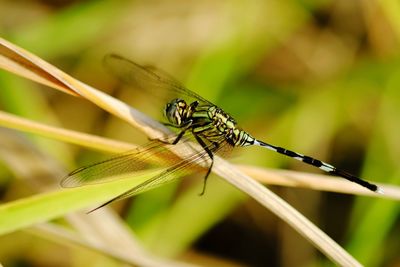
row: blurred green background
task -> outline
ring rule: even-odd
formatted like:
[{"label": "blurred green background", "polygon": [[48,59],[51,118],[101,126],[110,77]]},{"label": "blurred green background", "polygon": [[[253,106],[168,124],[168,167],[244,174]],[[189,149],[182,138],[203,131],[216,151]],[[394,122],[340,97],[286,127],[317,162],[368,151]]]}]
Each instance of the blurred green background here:
[{"label": "blurred green background", "polygon": [[[241,126],[259,139],[316,157],[373,181],[397,184],[400,180],[398,157],[400,150],[400,59],[399,55],[400,17],[400,2],[388,0],[354,1],[339,0],[197,1],[172,0],[168,1],[48,1],[0,0],[0,35],[51,63],[73,76],[126,102],[146,113],[153,114],[146,98],[138,97],[134,90],[118,87],[102,66],[103,55],[113,52],[142,63],[151,63],[168,72],[196,92],[217,104],[234,116]],[[198,198],[202,180],[194,178],[179,185],[167,186],[113,205],[147,248],[155,254],[215,266],[318,266],[331,264],[314,247],[283,222],[232,187],[212,176],[205,197]],[[310,219],[366,266],[400,266],[400,227],[398,202],[292,188],[271,188]],[[41,122],[143,145],[147,139],[143,134],[84,100],[72,97],[0,71],[0,105],[2,110]],[[22,148],[44,156],[66,171],[101,158],[99,153],[39,137],[14,132],[17,145],[1,148],[0,197],[5,202],[36,194],[34,183],[57,183],[60,178],[24,174],[5,157]],[[125,264],[61,241],[55,242],[21,231],[0,237],[0,262],[6,266],[121,266]],[[260,166],[318,172],[310,167],[259,148],[246,148],[235,154],[233,161]],[[29,165],[30,159],[21,157],[18,164]]]}]

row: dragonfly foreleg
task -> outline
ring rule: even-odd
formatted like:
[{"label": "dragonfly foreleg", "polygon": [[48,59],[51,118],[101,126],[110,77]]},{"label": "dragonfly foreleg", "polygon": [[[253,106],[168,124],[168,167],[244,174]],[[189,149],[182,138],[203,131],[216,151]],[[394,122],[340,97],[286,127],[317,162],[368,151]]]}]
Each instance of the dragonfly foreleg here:
[{"label": "dragonfly foreleg", "polygon": [[189,128],[192,126],[193,122],[192,120],[188,120],[186,123],[179,127],[176,126],[168,123],[162,123],[166,126],[182,129],[174,140],[174,141],[171,142],[167,139],[169,138],[161,139],[157,138],[153,139],[149,138],[151,142],[152,141],[158,141],[164,144],[169,145],[176,145],[181,139]]}]

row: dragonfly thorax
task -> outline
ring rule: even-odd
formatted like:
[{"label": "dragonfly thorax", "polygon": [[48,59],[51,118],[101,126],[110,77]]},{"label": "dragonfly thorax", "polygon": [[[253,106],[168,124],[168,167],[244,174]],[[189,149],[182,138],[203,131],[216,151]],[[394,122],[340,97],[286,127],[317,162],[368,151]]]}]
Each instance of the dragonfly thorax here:
[{"label": "dragonfly thorax", "polygon": [[216,106],[202,105],[197,101],[195,101],[189,104],[184,100],[177,98],[169,102],[166,106],[164,112],[167,119],[172,125],[178,128],[185,128],[190,129],[192,133],[212,143],[220,143],[225,141],[233,146],[245,146],[254,144],[254,139],[251,135],[237,127],[237,123],[230,115],[226,113],[220,108]]}]

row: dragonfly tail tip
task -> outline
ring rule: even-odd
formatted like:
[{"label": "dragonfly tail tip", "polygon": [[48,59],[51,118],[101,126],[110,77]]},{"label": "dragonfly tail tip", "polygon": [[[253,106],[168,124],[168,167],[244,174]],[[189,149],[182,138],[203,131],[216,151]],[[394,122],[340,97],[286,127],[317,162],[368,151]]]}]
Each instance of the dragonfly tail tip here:
[{"label": "dragonfly tail tip", "polygon": [[376,193],[381,194],[385,194],[384,189],[380,187],[377,187],[376,192]]}]

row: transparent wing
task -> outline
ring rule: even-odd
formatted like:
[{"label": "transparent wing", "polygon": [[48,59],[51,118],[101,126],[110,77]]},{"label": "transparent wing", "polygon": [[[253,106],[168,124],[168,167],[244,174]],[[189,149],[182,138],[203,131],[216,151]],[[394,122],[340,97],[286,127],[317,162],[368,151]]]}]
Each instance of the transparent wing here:
[{"label": "transparent wing", "polygon": [[[152,178],[136,187],[134,191],[136,193],[144,191],[159,185],[171,179],[174,174],[178,171],[183,171],[191,167],[192,171],[203,169],[210,163],[210,159],[205,149],[198,146],[192,147],[193,143],[183,140],[173,146],[180,151],[185,154],[186,158],[182,159],[170,151],[167,146],[172,146],[159,141],[153,141],[144,147],[139,149],[132,150],[118,155],[114,157],[79,168],[73,171],[61,180],[61,186],[66,188],[83,186],[108,182],[123,178],[126,178],[138,171],[146,169],[151,165],[165,166],[164,170],[157,174]],[[224,150],[227,144],[222,136],[218,147],[210,143],[205,147],[213,153]],[[167,139],[165,142],[172,143],[176,136]],[[185,175],[183,172],[180,176]]]},{"label": "transparent wing", "polygon": [[169,152],[168,156],[168,150],[160,141],[154,141],[142,148],[131,150],[108,159],[79,168],[73,171],[61,180],[61,187],[75,187],[93,184],[97,184],[112,181],[116,179],[122,175],[131,173],[145,169],[151,164],[155,162],[159,165],[168,164],[167,162],[178,161],[177,156],[173,157],[173,153]]},{"label": "transparent wing", "polygon": [[[111,54],[104,57],[104,64],[112,73],[115,76],[124,83],[134,87],[138,87],[152,94],[153,95],[160,94],[160,90],[168,92],[176,97],[184,98],[184,100],[195,100],[204,105],[215,105],[192,91],[188,89],[169,75],[154,67],[150,66],[142,66],[121,56],[115,54]],[[169,101],[173,99],[168,99]]]},{"label": "transparent wing", "polygon": [[[104,203],[100,206],[90,211],[91,212],[107,205],[115,201],[121,200],[138,194],[152,189],[157,187],[171,182],[185,175],[187,175],[196,171],[199,172],[205,172],[208,168],[211,161],[206,151],[204,149],[200,152],[194,153],[190,156],[171,166],[160,173],[140,184],[134,187],[110,200]],[[223,138],[218,147],[216,147],[212,144],[208,145],[207,148],[214,153],[220,150],[224,150],[225,148],[230,146],[226,141],[225,143]]]}]

